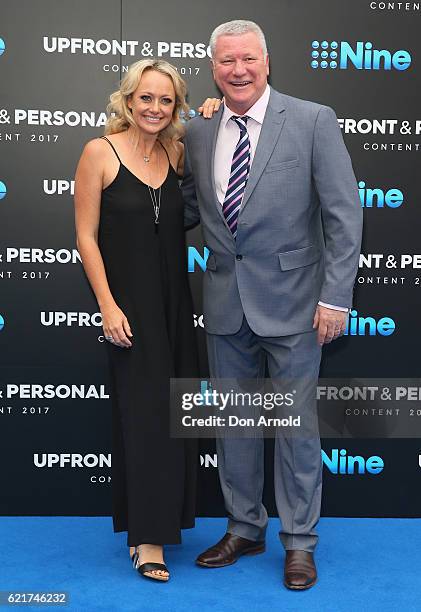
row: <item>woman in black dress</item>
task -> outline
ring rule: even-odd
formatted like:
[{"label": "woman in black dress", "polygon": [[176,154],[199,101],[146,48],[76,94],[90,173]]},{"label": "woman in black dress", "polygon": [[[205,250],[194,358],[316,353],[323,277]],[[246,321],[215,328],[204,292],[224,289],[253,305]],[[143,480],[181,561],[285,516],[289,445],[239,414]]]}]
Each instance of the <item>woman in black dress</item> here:
[{"label": "woman in black dress", "polygon": [[169,431],[169,377],[193,378],[198,375],[191,297],[188,283],[182,199],[177,181],[183,169],[182,125],[179,118],[180,111],[188,111],[185,101],[185,84],[173,66],[164,61],[149,59],[134,63],[121,82],[120,90],[110,96],[109,115],[104,137],[90,141],[85,147],[77,168],[75,188],[77,243],[85,270],[101,310],[110,363],[113,422],[113,531],[127,531],[131,557],[136,568],[143,576],[164,581],[168,580],[169,574],[163,560],[163,545],[180,543],[180,529],[194,526],[197,452],[194,441],[171,438]]}]

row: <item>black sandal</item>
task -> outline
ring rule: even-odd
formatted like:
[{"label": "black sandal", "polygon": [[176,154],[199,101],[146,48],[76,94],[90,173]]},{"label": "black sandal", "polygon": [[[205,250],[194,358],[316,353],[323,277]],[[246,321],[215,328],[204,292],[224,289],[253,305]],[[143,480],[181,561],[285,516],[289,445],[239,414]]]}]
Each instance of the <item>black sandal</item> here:
[{"label": "black sandal", "polygon": [[169,576],[163,576],[158,574],[154,575],[150,573],[158,570],[167,572],[169,575],[169,572],[165,564],[154,562],[148,562],[141,564],[143,565],[138,566],[139,555],[137,551],[131,557],[133,564],[133,568],[137,570],[139,574],[146,578],[153,579],[151,580],[165,581],[165,582],[169,580]]},{"label": "black sandal", "polygon": [[[146,578],[162,581],[168,581],[169,579],[169,573],[167,568],[165,564],[158,563],[154,562],[148,562],[138,566],[137,570],[140,574]],[[167,576],[156,574],[155,575],[150,573],[159,570],[167,572],[168,574]]]},{"label": "black sandal", "polygon": [[132,556],[131,554],[132,565],[135,570],[139,556],[135,548],[135,552]]}]

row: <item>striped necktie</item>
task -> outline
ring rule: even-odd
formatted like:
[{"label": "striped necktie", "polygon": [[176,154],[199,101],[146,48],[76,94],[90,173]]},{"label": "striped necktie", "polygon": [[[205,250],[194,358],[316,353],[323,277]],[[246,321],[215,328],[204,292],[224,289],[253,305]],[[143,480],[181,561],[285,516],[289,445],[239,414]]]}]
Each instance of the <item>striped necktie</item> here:
[{"label": "striped necktie", "polygon": [[234,152],[228,184],[222,208],[223,214],[235,240],[237,233],[237,221],[249,174],[250,168],[250,142],[247,127],[247,117],[232,116],[231,119],[238,125],[240,132],[240,136]]}]

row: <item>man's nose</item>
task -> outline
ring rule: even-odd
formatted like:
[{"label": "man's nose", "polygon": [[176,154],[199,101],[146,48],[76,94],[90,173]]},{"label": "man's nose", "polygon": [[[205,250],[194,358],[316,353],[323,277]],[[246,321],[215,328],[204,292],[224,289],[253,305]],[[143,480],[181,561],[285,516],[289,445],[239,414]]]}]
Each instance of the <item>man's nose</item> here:
[{"label": "man's nose", "polygon": [[241,60],[236,60],[235,65],[234,63],[233,73],[234,75],[239,76],[244,75],[246,71],[246,67],[243,61]]}]

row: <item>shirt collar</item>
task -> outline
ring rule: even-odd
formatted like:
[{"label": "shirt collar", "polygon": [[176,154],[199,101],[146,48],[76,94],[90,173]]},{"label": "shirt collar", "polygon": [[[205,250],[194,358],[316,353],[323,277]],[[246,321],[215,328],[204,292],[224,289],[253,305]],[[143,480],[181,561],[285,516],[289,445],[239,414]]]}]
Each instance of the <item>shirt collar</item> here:
[{"label": "shirt collar", "polygon": [[[264,124],[263,123],[264,118],[269,101],[270,95],[270,88],[268,83],[263,94],[247,112],[246,115],[260,124]],[[223,125],[226,127],[228,123],[232,116],[238,116],[224,103],[224,110],[222,120]]]}]

